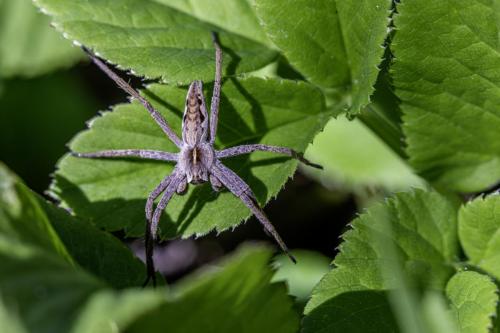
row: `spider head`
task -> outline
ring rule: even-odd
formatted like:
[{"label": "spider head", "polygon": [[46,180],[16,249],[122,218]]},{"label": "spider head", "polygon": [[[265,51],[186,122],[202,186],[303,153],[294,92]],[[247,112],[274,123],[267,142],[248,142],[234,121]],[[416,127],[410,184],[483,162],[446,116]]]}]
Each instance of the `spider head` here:
[{"label": "spider head", "polygon": [[208,115],[203,92],[203,86],[201,81],[193,81],[190,86],[186,98],[186,102],[182,126],[182,133],[183,141],[189,146],[193,147],[198,144],[207,141],[208,133]]}]

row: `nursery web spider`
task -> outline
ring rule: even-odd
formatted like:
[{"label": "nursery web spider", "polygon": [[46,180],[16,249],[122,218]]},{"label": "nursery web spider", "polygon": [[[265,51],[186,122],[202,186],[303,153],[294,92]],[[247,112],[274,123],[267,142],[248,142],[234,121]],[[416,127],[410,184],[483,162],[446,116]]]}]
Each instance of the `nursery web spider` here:
[{"label": "nursery web spider", "polygon": [[[272,152],[287,155],[313,167],[322,168],[305,159],[302,154],[289,148],[260,144],[253,144],[241,145],[221,150],[214,149],[217,127],[221,85],[222,67],[222,52],[216,34],[212,32],[212,37],[215,50],[215,79],[209,117],[202,89],[202,82],[197,80],[191,83],[188,90],[182,122],[182,139],[177,136],[157,110],[132,87],[109,68],[104,62],[99,59],[88,49],[83,47],[84,51],[90,56],[91,60],[121,88],[133,98],[137,99],[147,110],[166,135],[179,149],[178,153],[150,150],[128,149],[80,153],[73,152],[74,156],[86,158],[117,158],[130,157],[157,160],[176,163],[172,173],[166,176],[148,196],[145,208],[146,220],[145,242],[146,254],[147,278],[144,284],[145,286],[151,279],[156,286],[155,270],[153,260],[154,241],[157,237],[158,222],[163,211],[174,194],[181,194],[186,191],[188,183],[199,184],[209,181],[212,187],[216,191],[226,188],[241,200],[252,212],[262,224],[265,229],[275,240],[294,263],[296,259],[290,254],[285,244],[259,205],[249,185],[234,172],[222,163],[222,159],[258,151]],[[154,201],[163,193],[155,209],[153,209]]]}]

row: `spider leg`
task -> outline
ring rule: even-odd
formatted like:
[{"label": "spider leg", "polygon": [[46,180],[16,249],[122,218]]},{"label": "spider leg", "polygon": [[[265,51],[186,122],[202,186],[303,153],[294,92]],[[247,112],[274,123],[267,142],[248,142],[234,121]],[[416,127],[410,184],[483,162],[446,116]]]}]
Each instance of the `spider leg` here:
[{"label": "spider leg", "polygon": [[213,42],[216,52],[215,56],[216,60],[215,77],[214,85],[211,103],[210,124],[210,143],[213,144],[215,140],[216,136],[218,119],[218,115],[220,98],[221,83],[222,69],[222,53],[218,38],[216,34],[212,31],[212,36]]},{"label": "spider leg", "polygon": [[311,162],[303,157],[303,154],[296,151],[292,149],[285,147],[274,146],[262,144],[250,144],[248,145],[241,145],[229,148],[216,152],[217,158],[226,158],[250,153],[256,151],[264,151],[278,153],[290,156],[291,157],[297,159],[306,165],[320,169],[324,169],[322,166]]},{"label": "spider leg", "polygon": [[[153,259],[154,245],[157,235],[158,226],[161,214],[176,191],[180,183],[184,181],[185,176],[175,172],[168,177],[168,183],[164,191],[163,195],[154,212],[152,219],[148,218],[146,229],[146,258],[147,278],[143,285],[146,286],[151,279],[155,287],[156,283],[155,269]],[[161,183],[155,190],[161,191],[160,190]],[[147,216],[148,212],[146,212]]]},{"label": "spider leg", "polygon": [[[147,274],[147,278],[143,286],[146,286],[151,277],[153,280],[153,284],[156,285],[154,262],[153,261],[152,255],[154,243],[151,238],[150,229],[150,222],[152,218],[154,201],[167,187],[171,181],[172,175],[167,175],[160,183],[148,196],[145,208],[146,217],[145,240],[146,258]],[[151,253],[151,255],[148,254]]]},{"label": "spider leg", "polygon": [[288,248],[266,215],[257,202],[256,198],[249,186],[233,171],[222,164],[220,161],[217,160],[211,170],[211,173],[231,192],[236,196],[241,199],[244,204],[248,207],[261,223],[266,231],[274,238],[284,253],[286,253],[292,262],[296,263],[296,259],[291,254],[288,249]]},{"label": "spider leg", "polygon": [[182,142],[172,129],[170,127],[160,113],[143,97],[139,93],[139,92],[132,87],[124,80],[115,73],[102,61],[95,56],[90,50],[85,47],[82,47],[83,51],[86,52],[94,63],[123,90],[136,99],[145,107],[156,122],[160,126],[163,131],[168,137],[176,146],[180,147],[182,146]]},{"label": "spider leg", "polygon": [[223,185],[219,179],[212,174],[209,175],[209,179],[212,189],[216,192],[218,192],[222,190],[223,189]]},{"label": "spider leg", "polygon": [[145,159],[159,160],[166,161],[178,161],[178,154],[160,151],[150,150],[125,149],[126,150],[109,150],[94,152],[86,153],[82,153],[72,152],[73,156],[85,158],[108,158],[131,157],[135,157]]}]

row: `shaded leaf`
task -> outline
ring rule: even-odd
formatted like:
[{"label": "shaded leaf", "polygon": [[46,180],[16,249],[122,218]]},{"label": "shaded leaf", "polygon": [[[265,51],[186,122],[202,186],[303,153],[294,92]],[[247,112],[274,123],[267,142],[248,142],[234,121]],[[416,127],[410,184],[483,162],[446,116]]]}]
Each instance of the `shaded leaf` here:
[{"label": "shaded leaf", "polygon": [[471,263],[492,274],[498,279],[500,279],[500,195],[491,195],[485,198],[480,197],[462,207],[459,212],[459,225],[458,230],[461,243],[464,250]]},{"label": "shaded leaf", "polygon": [[451,278],[446,287],[446,294],[451,304],[452,312],[458,325],[460,333],[485,333],[489,332],[492,327],[492,319],[496,314],[496,307],[498,300],[497,288],[494,282],[487,276],[472,271],[470,272],[460,272],[456,274]]},{"label": "shaded leaf", "polygon": [[[217,146],[223,147],[246,143],[265,143],[290,147],[302,152],[330,115],[324,108],[322,95],[317,89],[305,83],[250,78],[229,81],[223,86]],[[78,215],[92,220],[95,224],[108,230],[125,229],[128,235],[139,236],[144,232],[144,211],[145,199],[152,190],[174,167],[170,164],[147,161],[115,160],[91,160],[66,156],[60,163],[51,191]],[[203,235],[214,229],[221,231],[235,226],[251,214],[242,203],[229,192],[214,193],[208,183],[198,187],[192,186],[185,196],[174,196],[164,214],[168,216],[160,225],[163,236],[171,237],[180,236]],[[137,103],[118,105],[113,111],[93,120],[90,130],[80,133],[69,146],[73,151],[86,152],[106,149],[143,148],[176,151],[175,145],[171,144],[145,110]],[[252,187],[260,203],[265,203],[279,191],[296,169],[297,162],[282,156],[261,152],[239,158],[229,159],[224,162],[241,176]],[[174,129],[179,129],[187,89],[156,85],[151,85],[147,94]]]},{"label": "shaded leaf", "polygon": [[0,294],[8,309],[16,309],[14,315],[20,318],[25,326],[30,331],[43,332],[68,332],[71,323],[70,319],[74,317],[89,295],[103,286],[96,280],[75,267],[65,248],[53,229],[35,197],[12,175],[2,166],[0,172],[0,262]]},{"label": "shaded leaf", "polygon": [[[51,222],[51,223],[72,257],[82,268],[100,278],[114,288],[137,287],[142,285],[146,279],[146,270],[144,264],[120,241],[112,235],[106,232],[101,231],[91,224],[69,215],[69,214],[60,208],[58,208],[47,202],[43,198],[37,197],[38,200]],[[163,278],[159,276],[158,281],[162,284]]]},{"label": "shaded leaf", "polygon": [[0,235],[7,240],[20,243],[27,243],[34,248],[41,252],[56,256],[69,263],[72,263],[72,259],[55,231],[40,205],[29,189],[28,189],[2,164],[0,164]]},{"label": "shaded leaf", "polygon": [[386,0],[370,1],[366,0],[353,2],[347,1],[334,1],[326,0],[314,1],[302,0],[298,1],[282,0],[255,0],[257,12],[269,37],[283,52],[293,66],[312,82],[326,88],[339,88],[347,90],[350,94],[350,99],[348,103],[351,112],[357,112],[369,103],[369,98],[372,94],[383,52],[383,45],[387,32],[388,20],[392,1]]},{"label": "shaded leaf", "polygon": [[479,191],[492,185],[500,179],[500,135],[498,131],[500,124],[500,55],[498,6],[495,1],[435,1],[427,0],[406,2],[397,6],[399,14],[394,22],[398,30],[393,44],[396,59],[393,69],[396,91],[402,102],[404,130],[408,145],[407,152],[416,171],[428,180],[455,190],[467,192]]},{"label": "shaded leaf", "polygon": [[71,216],[66,212],[52,205],[36,194],[32,192],[5,168],[0,166],[0,232],[1,236],[38,250],[38,252],[42,252],[62,258],[73,266],[75,262],[91,273],[117,288],[142,285],[145,279],[145,267],[132,253],[126,246],[113,236],[97,229],[87,222],[81,221]]},{"label": "shaded leaf", "polygon": [[206,271],[201,275],[191,277],[174,286],[167,302],[155,310],[150,312],[135,322],[129,328],[128,332],[163,332],[167,326],[170,331],[181,332],[259,332],[297,332],[299,324],[299,317],[292,308],[293,302],[286,294],[286,290],[283,284],[270,283],[273,272],[267,267],[270,256],[269,250],[246,246],[239,250],[237,254],[226,260],[220,267],[213,267],[212,272]]},{"label": "shaded leaf", "polygon": [[194,79],[213,80],[214,74],[215,53],[210,32],[218,30],[221,43],[225,49],[223,66],[226,74],[248,72],[262,67],[273,60],[278,54],[261,44],[228,32],[221,28],[201,21],[194,17],[172,8],[151,0],[110,0],[102,1],[70,0],[66,1],[52,0],[36,0],[37,4],[52,17],[54,25],[70,39],[93,49],[101,56],[124,69],[130,69],[139,75],[154,78],[160,77],[165,81],[187,84]]},{"label": "shaded leaf", "polygon": [[[370,331],[375,332],[396,330],[395,322],[385,292],[398,287],[400,283],[395,275],[384,274],[384,267],[392,267],[391,259],[404,269],[404,273],[409,276],[411,281],[418,281],[425,286],[432,289],[444,289],[446,283],[453,271],[450,264],[455,258],[457,252],[456,221],[457,206],[437,193],[417,190],[411,193],[399,193],[384,203],[375,204],[352,223],[352,229],[346,233],[338,254],[333,263],[336,267],[323,278],[313,291],[312,297],[305,309],[306,318],[304,322],[305,332],[316,332],[322,327],[327,327],[332,331],[344,332],[349,330],[355,332],[358,327],[362,327],[361,331]],[[385,256],[387,243],[394,243],[395,255],[393,259]],[[338,308],[343,308],[342,312],[338,314]],[[350,320],[339,320],[348,316]]]},{"label": "shaded leaf", "polygon": [[68,332],[71,325],[71,318],[75,317],[90,295],[104,286],[88,274],[69,265],[60,258],[40,251],[36,248],[15,241],[7,240],[4,235],[0,235],[0,259],[2,263],[0,267],[0,291],[8,307],[16,310],[26,327],[31,331],[52,333],[57,332]]},{"label": "shaded leaf", "polygon": [[51,28],[47,17],[39,13],[30,0],[1,0],[0,5],[0,76],[4,77],[17,76],[33,76],[42,74],[61,67],[68,67],[83,57],[79,48],[72,47],[70,42],[66,40]]},{"label": "shaded leaf", "polygon": [[8,165],[28,184],[30,188],[40,193],[46,189],[50,180],[49,174],[53,171],[54,164],[66,150],[65,143],[79,130],[83,128],[84,121],[94,114],[95,110],[99,105],[87,86],[70,72],[58,72],[52,74],[30,79],[9,79],[4,81],[3,96],[0,92],[0,141],[6,144],[0,144],[0,158]]}]

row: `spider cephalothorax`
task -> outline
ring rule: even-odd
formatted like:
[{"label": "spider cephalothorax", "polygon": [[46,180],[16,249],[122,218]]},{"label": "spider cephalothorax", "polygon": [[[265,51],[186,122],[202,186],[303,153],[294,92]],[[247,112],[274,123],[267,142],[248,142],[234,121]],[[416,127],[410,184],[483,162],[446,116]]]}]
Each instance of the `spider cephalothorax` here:
[{"label": "spider cephalothorax", "polygon": [[[153,259],[153,243],[157,236],[158,225],[161,214],[174,194],[181,194],[185,192],[189,183],[194,184],[200,184],[209,181],[215,191],[226,188],[241,200],[252,212],[262,224],[266,231],[270,233],[282,249],[294,261],[285,244],[258,204],[254,194],[248,185],[235,173],[221,162],[221,159],[250,153],[254,151],[268,151],[287,155],[315,167],[320,167],[304,159],[301,154],[289,148],[258,144],[241,145],[221,150],[215,150],[214,145],[217,128],[221,82],[222,52],[214,33],[213,37],[216,53],[216,65],[214,86],[209,116],[203,93],[201,81],[193,81],[188,90],[182,124],[182,141],[153,106],[125,81],[117,75],[103,62],[96,57],[88,49],[84,48],[96,65],[100,68],[124,90],[134,98],[141,102],[166,135],[179,149],[180,153],[174,153],[161,151],[129,149],[123,150],[113,150],[85,153],[73,153],[76,157],[96,158],[133,157],[158,160],[177,163],[172,173],[164,178],[148,197],[145,209],[147,222],[145,235],[146,243],[146,260],[148,277],[145,284],[151,279],[156,285]],[[162,197],[153,211],[154,202],[161,194]]]}]

